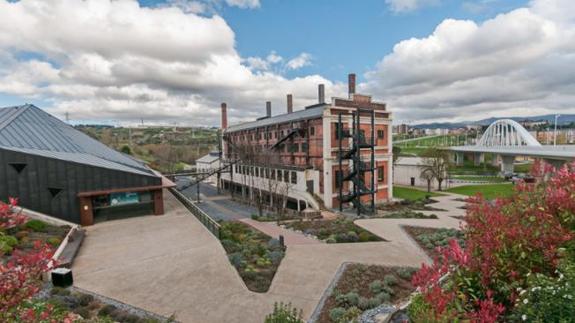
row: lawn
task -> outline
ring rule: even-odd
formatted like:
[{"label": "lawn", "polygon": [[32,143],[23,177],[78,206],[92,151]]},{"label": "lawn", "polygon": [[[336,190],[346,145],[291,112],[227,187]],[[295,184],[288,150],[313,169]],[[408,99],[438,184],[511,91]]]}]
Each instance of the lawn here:
[{"label": "lawn", "polygon": [[445,195],[440,193],[434,192],[429,192],[421,190],[406,187],[394,186],[393,191],[393,196],[397,198],[414,201],[415,200],[425,199],[427,195],[428,196],[432,197]]},{"label": "lawn", "polygon": [[506,182],[506,179],[502,177],[496,176],[485,176],[475,175],[477,176],[471,175],[456,175],[451,177],[451,179],[455,180],[483,182],[496,183],[501,183]]},{"label": "lawn", "polygon": [[483,197],[489,200],[496,198],[505,197],[510,197],[513,193],[513,185],[509,183],[503,184],[497,184],[475,185],[470,185],[455,187],[451,188],[446,191],[450,192],[470,196],[472,196],[478,193],[482,193]]}]

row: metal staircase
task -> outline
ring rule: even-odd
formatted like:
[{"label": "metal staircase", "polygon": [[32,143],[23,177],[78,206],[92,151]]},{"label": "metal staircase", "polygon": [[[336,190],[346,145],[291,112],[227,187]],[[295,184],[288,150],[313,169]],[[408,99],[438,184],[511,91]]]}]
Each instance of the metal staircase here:
[{"label": "metal staircase", "polygon": [[[337,178],[339,189],[339,202],[340,211],[343,211],[343,205],[349,203],[356,209],[358,217],[362,214],[371,214],[375,213],[375,195],[377,190],[375,182],[375,110],[358,108],[350,114],[339,113],[338,117],[337,128],[339,174],[339,178]],[[361,118],[369,117],[371,122],[369,123],[371,138],[366,138],[364,131],[367,129],[361,127]],[[344,131],[344,126],[343,115],[347,116],[351,115],[352,122],[351,129]],[[351,183],[351,187],[348,192],[344,192],[344,183]],[[366,178],[369,178],[369,183],[366,183]],[[344,170],[346,170],[346,174],[344,177]],[[344,166],[344,161],[348,164]],[[348,142],[351,138],[351,144]]]}]

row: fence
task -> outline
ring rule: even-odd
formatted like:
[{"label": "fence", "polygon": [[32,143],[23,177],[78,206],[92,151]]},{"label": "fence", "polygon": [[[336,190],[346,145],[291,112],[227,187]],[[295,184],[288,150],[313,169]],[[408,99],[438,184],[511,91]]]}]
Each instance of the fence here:
[{"label": "fence", "polygon": [[207,214],[203,211],[193,202],[180,192],[174,188],[170,188],[171,193],[196,217],[211,233],[219,239],[220,239],[220,225]]}]

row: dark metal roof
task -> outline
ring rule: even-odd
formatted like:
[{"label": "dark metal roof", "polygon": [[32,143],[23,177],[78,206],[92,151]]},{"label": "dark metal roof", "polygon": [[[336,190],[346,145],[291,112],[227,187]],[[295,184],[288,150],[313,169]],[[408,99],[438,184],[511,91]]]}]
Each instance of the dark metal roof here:
[{"label": "dark metal roof", "polygon": [[112,149],[49,114],[33,105],[27,105],[0,108],[0,148],[20,152],[79,163],[83,164],[156,177],[156,175],[142,163],[126,155]]},{"label": "dark metal roof", "polygon": [[267,126],[277,124],[279,123],[292,122],[320,117],[323,115],[324,108],[330,104],[317,104],[306,108],[307,109],[299,110],[292,113],[279,115],[268,118],[258,120],[239,124],[230,126],[226,130],[226,132],[232,132]]}]

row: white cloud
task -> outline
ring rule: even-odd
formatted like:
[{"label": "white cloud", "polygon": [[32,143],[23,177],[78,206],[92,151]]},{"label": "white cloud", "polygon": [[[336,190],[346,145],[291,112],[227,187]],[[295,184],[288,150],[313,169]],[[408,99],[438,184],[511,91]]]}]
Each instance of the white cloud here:
[{"label": "white cloud", "polygon": [[[136,0],[113,1],[109,0],[55,0],[48,3],[42,0],[24,0],[17,2],[0,1],[0,92],[42,99],[52,104],[47,110],[62,117],[68,111],[72,119],[134,121],[141,118],[166,122],[177,120],[180,124],[207,125],[219,125],[219,102],[228,101],[231,121],[251,119],[264,113],[264,101],[272,100],[275,113],[284,111],[286,93],[294,93],[296,107],[314,103],[317,83],[325,83],[329,91],[344,90],[342,86],[315,75],[291,79],[267,70],[266,65],[280,63],[283,59],[273,51],[264,59],[252,58],[242,59],[234,48],[235,34],[220,16],[203,17],[177,6],[166,6],[154,8],[140,7]],[[236,1],[232,5],[253,7],[260,2],[250,0],[243,5]],[[21,53],[33,53],[35,58],[29,59]]]},{"label": "white cloud", "polygon": [[360,86],[362,90],[373,93],[389,102],[389,106],[399,119],[422,120],[478,119],[484,117],[509,115],[513,113],[525,114],[553,113],[560,110],[575,112],[575,75],[572,70],[575,65],[575,3],[569,0],[534,0],[529,7],[515,10],[478,24],[472,21],[445,19],[428,37],[407,39],[395,45],[392,53],[384,57],[373,71],[366,74],[367,83]]},{"label": "white cloud", "polygon": [[287,68],[293,70],[299,69],[303,67],[311,65],[312,56],[310,54],[303,52],[305,53],[302,53],[296,57],[288,61],[286,65]]},{"label": "white cloud", "polygon": [[260,0],[226,0],[226,3],[231,6],[235,6],[241,8],[256,8],[260,7]]},{"label": "white cloud", "polygon": [[403,13],[407,12],[414,11],[423,7],[439,3],[439,0],[385,0],[386,4],[388,4],[391,10],[396,13]]}]

